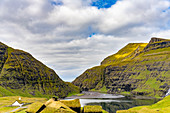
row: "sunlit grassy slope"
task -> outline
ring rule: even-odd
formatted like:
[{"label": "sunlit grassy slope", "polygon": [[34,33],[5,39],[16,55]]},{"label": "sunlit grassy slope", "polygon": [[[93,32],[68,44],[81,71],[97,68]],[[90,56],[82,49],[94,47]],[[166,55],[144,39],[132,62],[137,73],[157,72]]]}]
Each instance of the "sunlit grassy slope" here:
[{"label": "sunlit grassy slope", "polygon": [[160,101],[155,104],[148,106],[141,106],[132,108],[128,110],[121,110],[116,112],[119,113],[170,113],[170,95],[164,98],[164,99]]},{"label": "sunlit grassy slope", "polygon": [[130,43],[127,45],[116,53],[116,54],[110,56],[104,59],[101,63],[101,65],[104,65],[105,66],[114,64],[119,63],[123,61],[127,61],[133,59],[131,58],[135,57],[136,54],[141,52],[144,48],[145,46],[146,48],[147,43]]}]

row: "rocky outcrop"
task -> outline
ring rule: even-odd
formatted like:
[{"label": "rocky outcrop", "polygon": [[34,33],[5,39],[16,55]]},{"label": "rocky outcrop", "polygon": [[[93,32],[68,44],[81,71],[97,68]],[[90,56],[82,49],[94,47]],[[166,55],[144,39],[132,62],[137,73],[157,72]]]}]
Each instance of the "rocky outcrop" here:
[{"label": "rocky outcrop", "polygon": [[[75,92],[78,91],[78,87],[77,89],[72,88],[68,83],[66,83],[60,79],[58,75],[53,70],[49,68],[39,61],[37,60],[30,54],[21,50],[17,50],[7,46],[5,44],[1,43],[0,44],[0,86],[1,86],[12,93],[18,95],[25,95],[32,96],[30,95],[36,96],[55,95],[59,97],[63,97],[67,96],[67,94],[73,91]],[[9,94],[5,94],[1,91],[2,95],[6,96]]]},{"label": "rocky outcrop", "polygon": [[[83,90],[85,89],[88,90],[95,89],[97,90],[101,88],[106,87],[107,92],[110,93],[116,93],[129,92],[132,94],[137,95],[158,96],[164,96],[170,87],[170,76],[169,78],[170,72],[170,40],[157,38],[152,38],[150,42],[148,44],[142,43],[130,43],[115,54],[108,57],[102,61],[101,66],[95,67],[99,69],[102,67],[102,70],[99,72],[103,74],[95,74],[99,71],[94,70],[93,68],[87,70],[81,75],[73,81],[73,85],[74,84],[78,86]],[[85,83],[81,81],[87,81],[91,80],[91,82]],[[98,78],[98,80],[94,82],[94,78]],[[85,79],[83,78],[86,77]]]},{"label": "rocky outcrop", "polygon": [[160,49],[158,48],[163,48],[170,47],[170,41],[165,39],[157,38],[151,38],[150,42],[148,44],[144,49],[143,51],[145,52],[151,50]]}]

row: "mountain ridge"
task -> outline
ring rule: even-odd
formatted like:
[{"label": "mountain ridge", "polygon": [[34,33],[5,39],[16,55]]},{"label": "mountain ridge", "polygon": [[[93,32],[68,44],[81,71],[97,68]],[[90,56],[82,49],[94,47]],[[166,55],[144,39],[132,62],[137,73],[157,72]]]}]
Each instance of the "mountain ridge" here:
[{"label": "mountain ridge", "polygon": [[[33,57],[30,53],[20,50],[9,47],[1,42],[0,43],[0,84],[1,88],[0,92],[1,96],[8,96],[8,94],[13,95],[30,96],[51,96],[66,97],[69,93],[74,92],[79,92],[79,89],[76,87],[73,88],[71,85],[65,82],[56,74],[54,70],[51,69]],[[2,89],[9,93],[9,94],[3,93]]]},{"label": "mountain ridge", "polygon": [[158,96],[162,96],[166,93],[170,86],[170,66],[169,68],[170,62],[170,40],[168,39],[157,38],[153,37],[151,39],[149,43],[132,43],[128,44],[116,53],[110,56],[105,58],[101,63],[101,65],[87,70],[73,81],[72,83],[77,86],[78,86],[83,90],[97,90],[99,91],[104,88],[105,92],[112,93],[130,93],[135,95]]}]

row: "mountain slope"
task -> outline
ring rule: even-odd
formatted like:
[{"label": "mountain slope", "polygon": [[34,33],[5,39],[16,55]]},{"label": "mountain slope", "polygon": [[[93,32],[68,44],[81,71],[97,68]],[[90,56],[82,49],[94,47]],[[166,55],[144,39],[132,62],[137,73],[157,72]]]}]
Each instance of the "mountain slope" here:
[{"label": "mountain slope", "polygon": [[[58,75],[51,69],[44,65],[44,64],[37,60],[30,54],[21,50],[17,50],[10,47],[2,43],[0,43],[0,91],[0,95],[3,96],[13,95],[32,96],[36,96],[55,95],[61,97],[65,97],[69,93],[73,91],[74,92],[78,92],[78,88],[73,88],[67,83],[66,83],[60,79]],[[3,93],[5,89],[8,93]]]},{"label": "mountain slope", "polygon": [[150,42],[148,44],[144,43],[130,43],[115,54],[108,57],[103,60],[100,66],[86,70],[83,74],[76,78],[72,83],[79,87],[83,90],[90,90],[92,89],[99,90],[104,88],[108,93],[122,93],[129,92],[132,94],[138,95],[157,96],[161,96],[165,95],[165,94],[170,87],[170,40],[163,39],[159,38],[152,38]]}]

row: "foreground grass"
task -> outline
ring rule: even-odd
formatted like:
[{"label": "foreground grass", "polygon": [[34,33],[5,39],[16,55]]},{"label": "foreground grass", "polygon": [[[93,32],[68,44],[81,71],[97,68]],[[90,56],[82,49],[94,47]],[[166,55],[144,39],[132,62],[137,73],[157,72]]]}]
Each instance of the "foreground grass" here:
[{"label": "foreground grass", "polygon": [[84,106],[84,113],[109,113],[107,111],[103,110],[101,106],[95,105],[88,105]]},{"label": "foreground grass", "polygon": [[14,109],[18,108],[16,107],[1,107],[0,109],[0,113],[3,113],[11,111]]},{"label": "foreground grass", "polygon": [[[16,108],[18,107],[10,107],[10,105],[14,102],[16,102],[14,101],[19,99],[19,96],[10,96],[8,97],[0,97],[0,113],[10,112],[11,111]],[[45,98],[35,98],[25,97],[21,97],[23,103],[32,103],[39,102],[43,103],[47,101],[47,99]],[[22,110],[17,111],[22,113],[24,111]]]},{"label": "foreground grass", "polygon": [[141,106],[132,108],[128,110],[121,110],[116,112],[119,113],[170,113],[170,95],[164,98],[164,99],[160,101],[155,104],[148,106]]},{"label": "foreground grass", "polygon": [[15,113],[26,113],[26,108],[20,108],[19,110],[15,111]]},{"label": "foreground grass", "polygon": [[[68,107],[77,107],[79,108],[81,106],[78,99],[70,101],[65,100],[57,101],[52,104],[48,105],[46,109],[42,112],[47,113],[58,112],[58,113],[60,112],[65,113],[69,111],[70,113],[75,111],[73,111]],[[25,97],[21,97],[21,99],[23,103],[27,103],[28,104],[24,106],[28,106],[28,108],[21,108],[14,112],[19,113],[25,113],[27,111],[31,112],[35,112],[49,99],[43,98],[35,98]],[[10,105],[14,102],[19,99],[20,96],[10,96],[8,97],[0,97],[0,113],[5,113],[10,112],[15,109],[19,107],[11,107]],[[86,106],[85,111],[92,111],[94,112],[99,111],[103,113],[108,113],[107,111],[103,110],[101,106]],[[61,109],[63,108],[59,108],[63,106],[65,108]],[[55,105],[55,109],[54,107]],[[70,111],[68,110],[70,109]]]}]

